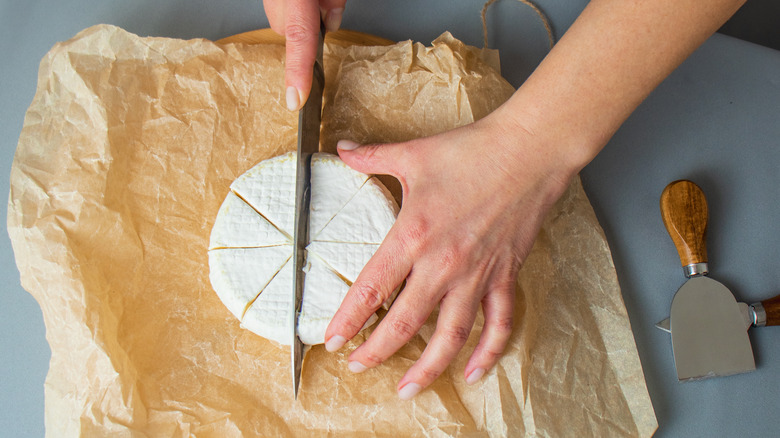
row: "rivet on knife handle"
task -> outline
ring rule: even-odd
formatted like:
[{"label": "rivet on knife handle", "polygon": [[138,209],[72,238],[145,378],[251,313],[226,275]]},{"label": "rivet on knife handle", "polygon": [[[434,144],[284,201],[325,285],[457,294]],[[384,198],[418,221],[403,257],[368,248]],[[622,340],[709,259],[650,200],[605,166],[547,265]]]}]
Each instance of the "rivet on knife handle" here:
[{"label": "rivet on knife handle", "polygon": [[686,180],[679,180],[669,184],[664,190],[661,196],[660,205],[663,222],[677,249],[686,277],[706,275],[708,271],[707,265],[706,236],[708,217],[708,209],[706,199],[701,189],[693,182]]}]

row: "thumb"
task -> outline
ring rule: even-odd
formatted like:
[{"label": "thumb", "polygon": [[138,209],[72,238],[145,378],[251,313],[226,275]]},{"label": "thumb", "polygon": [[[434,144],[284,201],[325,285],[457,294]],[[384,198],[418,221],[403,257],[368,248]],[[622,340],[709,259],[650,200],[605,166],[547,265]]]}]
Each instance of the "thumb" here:
[{"label": "thumb", "polygon": [[403,169],[402,160],[402,146],[399,144],[384,144],[362,145],[349,140],[340,140],[337,145],[339,156],[350,167],[360,172],[368,174],[376,174],[391,175],[398,178],[400,177],[399,170]]}]

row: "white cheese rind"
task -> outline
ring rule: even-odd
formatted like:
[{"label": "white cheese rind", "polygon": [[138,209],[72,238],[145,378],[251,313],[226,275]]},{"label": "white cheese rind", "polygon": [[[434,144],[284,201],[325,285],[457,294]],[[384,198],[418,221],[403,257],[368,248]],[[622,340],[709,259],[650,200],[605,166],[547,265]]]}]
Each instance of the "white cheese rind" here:
[{"label": "white cheese rind", "polygon": [[320,233],[325,226],[360,189],[368,181],[369,176],[351,169],[336,156],[328,154],[316,154],[312,160],[311,183],[312,188],[310,208],[310,236],[315,236]]},{"label": "white cheese rind", "polygon": [[283,345],[291,345],[291,339],[289,327],[291,315],[293,272],[293,263],[290,258],[288,261],[271,281],[246,312],[241,322],[241,326],[265,338],[279,343]]},{"label": "white cheese rind", "polygon": [[[316,258],[310,258],[305,270],[304,297],[298,322],[298,336],[304,344],[313,345],[324,343],[325,330],[349,290],[349,286],[334,272]],[[246,312],[242,321],[243,327],[267,339],[286,345],[291,343],[290,329],[292,301],[293,263],[290,258],[279,272],[271,281]]]},{"label": "white cheese rind", "polygon": [[394,199],[387,189],[375,178],[370,178],[342,208],[334,218],[318,233],[314,235],[314,240],[320,241],[380,244],[394,223],[399,209]]},{"label": "white cheese rind", "polygon": [[296,167],[295,154],[285,154],[260,162],[236,179],[231,185],[232,190],[266,218],[277,228],[284,233],[292,241],[295,203],[295,183]]},{"label": "white cheese rind", "polygon": [[[215,291],[231,312],[241,320],[241,326],[277,343],[289,345],[293,281],[292,242],[294,211],[295,153],[289,153],[260,163],[235,180],[218,214],[212,233],[209,253],[210,275]],[[375,179],[351,169],[336,156],[316,153],[312,160],[312,195],[310,221],[310,235],[327,237],[329,242],[311,241],[309,245],[302,308],[298,326],[299,337],[305,344],[316,344],[324,342],[324,332],[353,282],[393,224],[398,208],[390,193]]]},{"label": "white cheese rind", "polygon": [[308,245],[307,250],[321,259],[330,266],[333,270],[341,275],[348,280],[350,284],[354,282],[365,265],[374,254],[380,245],[376,244],[361,244],[337,242],[331,242],[313,241]]},{"label": "white cheese rind", "polygon": [[247,203],[232,192],[229,192],[221,206],[211,232],[209,249],[272,246],[292,243],[290,239],[282,233]]},{"label": "white cheese rind", "polygon": [[292,245],[285,245],[257,248],[233,248],[217,249],[209,251],[210,279],[213,287],[225,305],[237,318],[241,319],[247,307],[261,292],[291,256],[292,252]]},{"label": "white cheese rind", "polygon": [[304,285],[304,297],[298,322],[298,336],[304,344],[314,345],[324,343],[324,336],[328,325],[341,304],[349,289],[348,285],[331,270],[318,260],[310,257]]}]

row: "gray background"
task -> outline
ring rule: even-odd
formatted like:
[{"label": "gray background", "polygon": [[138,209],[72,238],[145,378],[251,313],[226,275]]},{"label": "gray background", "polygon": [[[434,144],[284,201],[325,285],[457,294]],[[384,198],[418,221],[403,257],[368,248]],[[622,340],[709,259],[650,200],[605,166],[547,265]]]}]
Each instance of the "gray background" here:
[{"label": "gray background", "polygon": [[[780,52],[722,35],[714,35],[643,103],[598,157],[582,172],[583,183],[609,240],[651,396],[660,425],[657,436],[777,436],[780,424],[780,328],[753,329],[750,333],[758,369],[750,374],[683,384],[677,383],[668,335],[653,328],[653,324],[667,315],[674,292],[684,281],[675,251],[662,225],[658,211],[658,197],[666,184],[678,178],[691,178],[704,189],[710,204],[709,256],[712,276],[727,284],[740,300],[751,302],[780,294],[780,275],[777,261],[780,242],[780,122]],[[38,63],[52,45],[75,35],[79,30],[100,23],[115,24],[142,36],[213,39],[268,26],[259,0],[184,1],[48,0],[30,1],[0,0],[0,164],[0,193],[8,193],[8,175],[25,111],[35,92]],[[43,436],[43,390],[49,355],[40,308],[30,295],[21,288],[4,222],[0,249],[0,435],[12,437]],[[479,12],[483,1],[351,0],[342,27],[367,32],[395,40],[411,39],[428,43],[446,29],[468,44],[482,46]],[[532,12],[517,2],[505,0],[496,4],[489,15],[491,46],[501,50],[504,76],[518,87],[546,53],[546,34]],[[558,36],[562,35],[585,5],[585,1],[539,0],[539,4],[549,16]],[[729,29],[730,35],[752,27],[737,23]],[[2,218],[8,208],[2,203]]]}]

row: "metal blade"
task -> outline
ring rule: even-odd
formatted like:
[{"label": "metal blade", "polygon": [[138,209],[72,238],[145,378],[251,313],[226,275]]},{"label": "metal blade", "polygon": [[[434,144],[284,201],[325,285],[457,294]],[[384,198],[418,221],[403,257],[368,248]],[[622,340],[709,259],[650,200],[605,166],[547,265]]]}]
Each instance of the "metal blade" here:
[{"label": "metal blade", "polygon": [[293,256],[295,272],[293,286],[293,295],[290,328],[292,338],[291,351],[291,359],[294,397],[297,399],[300,383],[304,351],[303,344],[297,334],[298,317],[300,313],[304,287],[305,275],[306,249],[309,239],[309,220],[311,193],[311,161],[313,154],[319,151],[319,143],[324,82],[323,53],[324,27],[321,22],[321,28],[317,58],[314,65],[312,86],[310,96],[299,112],[297,154],[295,223]]},{"label": "metal blade", "polygon": [[730,291],[720,283],[707,277],[702,276],[690,279],[682,286],[673,299],[670,318],[670,325],[674,357],[678,376],[681,381],[736,374],[755,370],[755,364],[744,318],[739,305]]},{"label": "metal blade", "polygon": [[670,318],[667,318],[663,320],[656,323],[655,326],[657,328],[668,333],[671,333],[670,322]]},{"label": "metal blade", "polygon": [[[754,325],[754,312],[752,308],[744,303],[740,302],[736,304],[738,304],[739,308],[744,320],[745,324],[745,328],[748,329]],[[670,317],[660,321],[655,324],[655,327],[659,329],[668,333],[671,333],[670,322]]]}]

